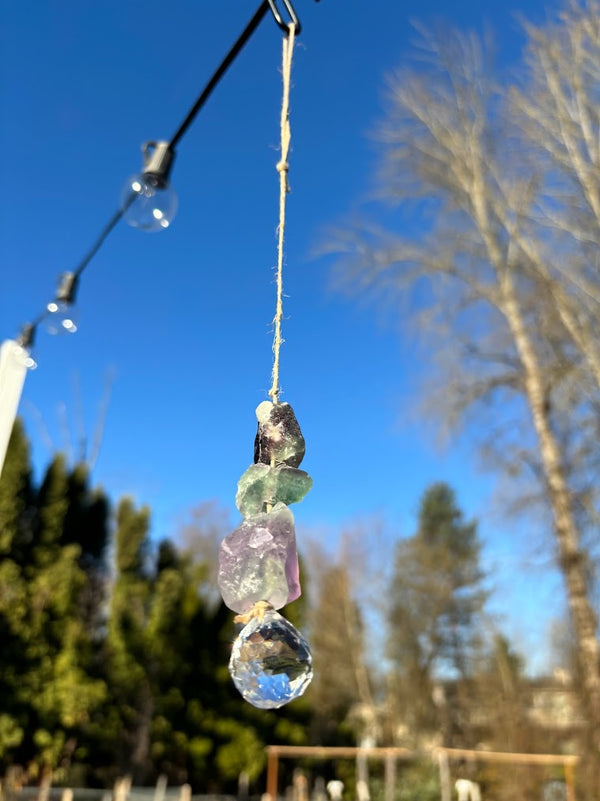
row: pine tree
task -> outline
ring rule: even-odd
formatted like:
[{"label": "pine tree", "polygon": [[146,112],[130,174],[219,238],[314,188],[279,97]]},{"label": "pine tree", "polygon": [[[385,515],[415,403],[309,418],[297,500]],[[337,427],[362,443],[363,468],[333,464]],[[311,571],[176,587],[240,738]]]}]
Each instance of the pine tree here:
[{"label": "pine tree", "polygon": [[18,679],[26,664],[26,649],[21,634],[20,627],[27,610],[27,588],[22,572],[22,550],[31,541],[32,475],[28,443],[21,421],[17,419],[12,432],[0,481],[0,635],[3,645],[0,661],[0,696],[3,700],[0,716],[0,760],[5,760],[23,741],[27,721],[16,697]]},{"label": "pine tree", "polygon": [[13,559],[18,559],[19,552],[25,543],[31,540],[30,524],[31,518],[30,512],[32,504],[32,469],[30,461],[29,444],[21,421],[17,419],[13,428],[0,481],[0,555],[6,556],[10,553]]},{"label": "pine tree", "polygon": [[[0,555],[0,630],[3,636],[3,652],[0,661],[0,686],[3,698],[3,714],[0,718],[0,756],[6,763],[12,759],[36,766],[40,773],[54,769],[60,764],[66,768],[83,735],[83,729],[106,693],[104,682],[93,672],[94,640],[98,633],[97,614],[103,600],[100,587],[91,593],[91,574],[84,569],[81,546],[74,533],[67,537],[67,520],[75,518],[74,508],[87,509],[96,520],[96,536],[107,542],[106,518],[107,502],[101,492],[90,493],[84,471],[69,472],[63,456],[56,456],[49,466],[38,491],[32,486],[27,440],[21,424],[17,421],[10,442],[0,487],[0,502],[5,548]],[[82,537],[85,516],[81,523]]]},{"label": "pine tree", "polygon": [[167,540],[161,542],[153,554],[149,538],[150,515],[148,508],[136,509],[131,500],[125,498],[118,507],[115,540],[115,575],[111,593],[106,644],[108,676],[112,697],[94,731],[107,770],[115,766],[119,774],[130,773],[137,783],[153,780],[160,773],[165,773],[173,783],[206,778],[209,766],[207,758],[211,753],[214,760],[215,739],[214,722],[224,712],[217,677],[219,666],[226,666],[226,655],[220,653],[219,637],[224,615],[218,610],[208,610],[201,585],[206,581],[206,566],[196,564]]},{"label": "pine tree", "polygon": [[148,570],[149,543],[147,538],[149,523],[149,508],[136,509],[131,499],[124,499],[119,504],[116,515],[117,525],[115,537],[115,575],[111,593],[106,642],[108,667],[107,671],[114,707],[104,711],[110,720],[114,750],[109,759],[117,759],[117,766],[122,775],[131,771],[136,782],[143,781],[147,769],[151,722],[154,711],[154,701],[146,667],[145,632],[147,621],[147,610],[151,592]]},{"label": "pine tree", "polygon": [[213,791],[232,790],[242,770],[255,780],[264,768],[264,747],[269,741],[304,743],[309,706],[302,700],[291,710],[277,713],[257,710],[245,703],[231,682],[226,665],[234,633],[231,611],[214,603],[209,565],[165,540],[154,548],[149,537],[150,510],[124,498],[117,508],[111,583],[107,561],[109,538],[109,502],[101,490],[90,490],[86,465],[69,469],[63,456],[57,455],[47,468],[38,490],[32,484],[27,442],[23,429],[16,425],[0,485],[0,512],[5,540],[0,543],[0,632],[4,640],[0,663],[0,768],[16,763],[29,766],[39,776],[107,785],[127,772],[138,782],[151,781],[164,772],[172,783],[190,782]]},{"label": "pine tree", "polygon": [[413,733],[424,732],[440,726],[450,735],[445,702],[435,690],[436,682],[465,678],[470,674],[479,639],[478,618],[486,599],[479,560],[480,548],[475,523],[465,523],[452,489],[444,483],[433,484],[425,493],[420,504],[417,531],[413,537],[399,542],[396,551],[395,569],[391,587],[389,654],[394,666],[393,697],[397,706],[396,713]]},{"label": "pine tree", "polygon": [[[82,600],[85,596],[89,581],[81,563],[82,548],[78,543],[65,541],[65,528],[69,515],[71,500],[69,490],[71,479],[64,456],[57,454],[47,469],[36,498],[35,537],[28,562],[23,565],[23,574],[27,582],[28,610],[22,630],[27,646],[29,665],[20,685],[19,696],[29,709],[29,731],[36,761],[42,771],[55,769],[59,764],[68,765],[81,735],[81,729],[105,697],[106,687],[101,678],[89,674],[94,632],[89,630]],[[88,489],[82,486],[80,496]]]}]

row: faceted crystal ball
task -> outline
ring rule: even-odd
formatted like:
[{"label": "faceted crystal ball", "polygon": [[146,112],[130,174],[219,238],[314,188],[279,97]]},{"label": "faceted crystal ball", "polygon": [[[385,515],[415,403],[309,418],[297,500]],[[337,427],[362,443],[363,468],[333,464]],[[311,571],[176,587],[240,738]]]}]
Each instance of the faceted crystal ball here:
[{"label": "faceted crystal ball", "polygon": [[248,612],[258,601],[266,601],[277,610],[299,597],[301,593],[293,514],[283,503],[277,503],[269,513],[253,515],[245,519],[239,527],[221,542],[219,553],[218,585],[224,602],[231,609],[239,613]]},{"label": "faceted crystal ball", "polygon": [[313,480],[306,472],[284,465],[274,467],[261,463],[257,463],[250,466],[239,480],[236,498],[236,505],[241,514],[245,517],[263,512],[267,504],[274,505],[279,502],[288,505],[301,501],[312,487]]},{"label": "faceted crystal ball", "polygon": [[256,707],[263,709],[278,708],[302,695],[312,679],[312,658],[307,643],[293,625],[274,610],[267,610],[262,618],[254,617],[241,631],[234,643],[229,664],[229,671],[236,687],[246,701]]},{"label": "faceted crystal ball", "polygon": [[302,461],[305,453],[305,441],[292,408],[289,403],[278,403],[274,404],[269,401],[264,401],[257,407],[256,412],[258,423],[258,431],[255,439],[254,458],[255,463],[273,464],[284,463],[292,467],[298,467]]}]

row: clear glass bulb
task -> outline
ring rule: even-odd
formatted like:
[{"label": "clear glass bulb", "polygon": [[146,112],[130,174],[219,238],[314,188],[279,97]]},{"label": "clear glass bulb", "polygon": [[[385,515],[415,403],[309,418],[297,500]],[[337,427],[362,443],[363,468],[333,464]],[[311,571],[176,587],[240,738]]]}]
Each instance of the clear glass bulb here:
[{"label": "clear glass bulb", "polygon": [[146,175],[135,175],[128,180],[122,192],[121,203],[124,218],[128,224],[149,232],[160,231],[168,228],[175,216],[178,204],[177,194],[169,183],[162,184],[152,176]]},{"label": "clear glass bulb", "polygon": [[13,354],[18,363],[23,365],[30,370],[35,370],[37,367],[37,362],[30,349],[17,344],[14,349]]},{"label": "clear glass bulb", "polygon": [[44,326],[47,332],[52,335],[73,334],[78,330],[78,317],[74,305],[64,301],[55,300],[47,305],[48,314],[44,319]]}]

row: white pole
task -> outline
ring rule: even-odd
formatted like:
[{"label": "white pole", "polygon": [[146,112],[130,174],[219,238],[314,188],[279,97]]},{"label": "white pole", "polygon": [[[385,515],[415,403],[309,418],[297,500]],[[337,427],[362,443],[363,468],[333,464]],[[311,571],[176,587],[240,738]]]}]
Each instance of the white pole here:
[{"label": "white pole", "polygon": [[13,427],[29,362],[33,363],[28,351],[15,341],[7,339],[0,347],[0,476],[3,467],[9,440]]},{"label": "white pole", "polygon": [[158,777],[155,789],[153,801],[164,801],[166,793],[167,783],[168,782],[166,774],[162,774]]}]

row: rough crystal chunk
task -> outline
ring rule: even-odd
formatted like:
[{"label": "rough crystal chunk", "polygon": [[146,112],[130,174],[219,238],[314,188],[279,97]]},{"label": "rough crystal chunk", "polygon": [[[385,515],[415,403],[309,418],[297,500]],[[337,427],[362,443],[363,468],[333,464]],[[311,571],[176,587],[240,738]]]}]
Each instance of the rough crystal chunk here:
[{"label": "rough crystal chunk", "polygon": [[262,463],[257,463],[250,466],[240,479],[236,496],[236,505],[241,514],[246,517],[265,511],[266,505],[274,506],[278,502],[288,505],[301,501],[312,487],[313,482],[311,477],[304,471],[285,465],[280,465],[272,467]]},{"label": "rough crystal chunk", "polygon": [[258,421],[258,429],[255,441],[254,458],[255,463],[275,464],[284,463],[292,467],[298,467],[302,461],[305,453],[305,441],[292,408],[288,403],[280,403],[274,404],[268,401],[264,401],[256,408],[256,414]]},{"label": "rough crystal chunk", "polygon": [[283,503],[277,503],[269,513],[250,516],[233,532],[222,541],[219,552],[218,584],[225,604],[231,609],[239,613],[247,612],[259,601],[266,601],[277,610],[301,595],[293,514]]},{"label": "rough crystal chunk", "polygon": [[293,625],[274,610],[268,610],[263,617],[254,617],[241,631],[234,643],[229,664],[229,671],[236,687],[247,702],[261,709],[278,708],[302,695],[312,678],[312,658],[306,641]]}]

